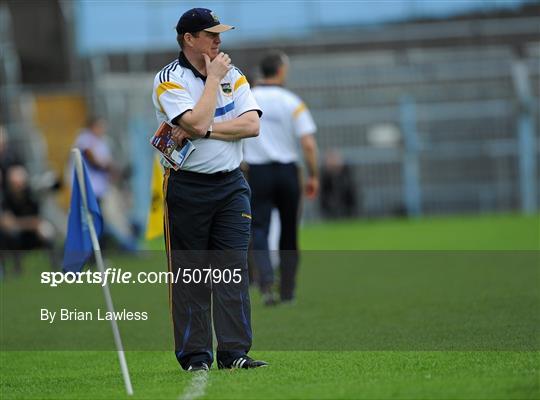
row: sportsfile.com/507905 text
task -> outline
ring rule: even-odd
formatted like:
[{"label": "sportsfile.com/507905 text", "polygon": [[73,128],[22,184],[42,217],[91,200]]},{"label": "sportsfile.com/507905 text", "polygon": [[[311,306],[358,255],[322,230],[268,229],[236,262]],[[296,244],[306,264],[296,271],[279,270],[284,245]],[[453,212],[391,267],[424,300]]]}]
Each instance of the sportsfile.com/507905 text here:
[{"label": "sportsfile.com/507905 text", "polygon": [[175,272],[165,271],[143,271],[136,273],[129,271],[123,271],[122,268],[107,268],[103,273],[96,271],[71,272],[45,271],[41,273],[41,283],[52,287],[56,287],[62,284],[97,284],[104,286],[107,284],[128,284],[132,283],[139,284],[165,284],[172,283],[197,284],[202,283],[207,284],[230,283],[239,284],[242,280],[241,269],[195,268],[178,268]]}]

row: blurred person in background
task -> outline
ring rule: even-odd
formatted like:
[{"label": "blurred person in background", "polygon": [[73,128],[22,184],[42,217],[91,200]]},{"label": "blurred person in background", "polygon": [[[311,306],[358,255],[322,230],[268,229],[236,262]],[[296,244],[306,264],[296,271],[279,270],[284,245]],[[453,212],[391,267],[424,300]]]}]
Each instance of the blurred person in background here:
[{"label": "blurred person in background", "polygon": [[17,163],[15,154],[12,149],[8,149],[8,140],[7,131],[4,125],[0,125],[0,279],[4,274],[5,259],[7,255],[6,246],[6,239],[3,232],[5,229],[2,222],[3,209],[2,208],[4,195],[6,191],[5,180],[6,171],[10,168],[9,167]]},{"label": "blurred person in background", "polygon": [[113,159],[111,150],[105,136],[107,127],[105,119],[93,116],[89,118],[86,125],[79,134],[75,143],[75,147],[79,148],[87,164],[89,177],[91,183],[98,202],[101,203],[104,196],[108,190],[110,185],[110,178],[113,171]]},{"label": "blurred person in background", "polygon": [[[118,167],[113,156],[112,151],[106,136],[107,126],[106,120],[102,117],[92,116],[88,120],[86,125],[79,134],[74,145],[81,151],[87,166],[89,178],[104,218],[105,228],[104,234],[106,238],[111,237],[119,245],[122,250],[133,251],[137,250],[137,242],[133,232],[133,228],[128,220],[125,194],[120,192],[112,183],[124,179],[122,172]],[[103,243],[109,242],[105,239]]]},{"label": "blurred person in background", "polygon": [[356,191],[353,174],[349,166],[345,163],[341,154],[337,150],[333,149],[326,152],[323,167],[321,170],[321,187],[320,204],[323,215],[328,218],[332,218],[351,217],[356,216],[357,208],[357,204]]},{"label": "blurred person in background", "polygon": [[268,238],[272,209],[277,207],[280,217],[281,233],[279,242],[280,256],[280,301],[287,304],[294,300],[298,262],[298,239],[297,235],[301,194],[301,178],[298,166],[299,158],[297,148],[300,141],[308,176],[304,182],[305,194],[310,200],[318,195],[319,183],[317,161],[317,146],[315,138],[316,126],[310,113],[303,101],[293,93],[283,87],[286,81],[289,65],[288,57],[282,52],[273,51],[264,56],[260,64],[262,79],[253,90],[254,96],[264,113],[261,119],[260,137],[244,140],[244,160],[248,165],[249,184],[252,190],[253,242],[254,260],[258,270],[258,281],[265,305],[274,305],[278,301],[273,291],[274,281],[274,273],[269,252]]},{"label": "blurred person in background", "polygon": [[1,203],[2,196],[6,189],[5,186],[6,179],[5,178],[6,173],[9,168],[14,165],[22,165],[22,161],[15,149],[11,148],[9,144],[7,130],[4,125],[0,125],[0,188],[2,189],[0,192],[0,201]]},{"label": "blurred person in background", "polygon": [[22,272],[21,263],[22,251],[44,248],[49,249],[51,265],[56,268],[56,262],[54,248],[54,241],[55,231],[52,225],[41,217],[39,204],[30,188],[28,174],[24,166],[20,165],[11,165],[5,171],[5,183],[0,212],[0,237],[2,260],[4,266],[8,254],[13,256],[15,273]]}]

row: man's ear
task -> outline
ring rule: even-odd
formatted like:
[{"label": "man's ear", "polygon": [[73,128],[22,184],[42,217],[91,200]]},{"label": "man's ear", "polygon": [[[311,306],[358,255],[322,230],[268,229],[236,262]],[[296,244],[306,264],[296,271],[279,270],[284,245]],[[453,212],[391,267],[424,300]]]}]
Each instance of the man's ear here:
[{"label": "man's ear", "polygon": [[283,82],[286,81],[288,69],[286,64],[281,64],[278,68],[277,75]]},{"label": "man's ear", "polygon": [[193,47],[193,40],[194,36],[190,33],[189,32],[184,34],[184,43],[191,47]]}]

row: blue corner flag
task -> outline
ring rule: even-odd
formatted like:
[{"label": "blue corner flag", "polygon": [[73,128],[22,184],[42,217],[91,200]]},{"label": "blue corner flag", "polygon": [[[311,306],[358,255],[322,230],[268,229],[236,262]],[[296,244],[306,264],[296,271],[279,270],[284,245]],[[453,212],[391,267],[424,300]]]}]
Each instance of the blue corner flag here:
[{"label": "blue corner flag", "polygon": [[[72,190],[67,233],[64,251],[63,267],[65,272],[80,272],[93,251],[92,243],[81,191],[81,186],[77,178],[76,166],[74,165]],[[82,167],[84,179],[84,186],[86,190],[86,197],[88,210],[92,217],[98,239],[102,233],[103,225],[102,215],[88,176],[84,160],[82,160]]]}]

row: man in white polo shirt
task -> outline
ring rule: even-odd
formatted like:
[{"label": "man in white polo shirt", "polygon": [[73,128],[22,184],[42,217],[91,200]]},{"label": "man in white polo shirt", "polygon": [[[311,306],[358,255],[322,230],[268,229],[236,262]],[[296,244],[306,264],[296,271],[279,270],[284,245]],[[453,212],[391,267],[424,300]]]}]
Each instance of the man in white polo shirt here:
[{"label": "man in white polo shirt", "polygon": [[[256,368],[267,364],[247,357],[252,341],[247,266],[247,255],[251,224],[250,189],[238,167],[242,158],[242,147],[240,139],[258,135],[261,111],[251,93],[249,85],[244,75],[232,65],[228,55],[220,52],[220,33],[234,28],[220,23],[217,16],[209,9],[195,8],[183,13],[177,25],[177,40],[181,48],[180,56],[163,68],[154,79],[153,101],[158,121],[168,121],[175,125],[175,141],[191,138],[196,148],[180,171],[166,169],[164,184],[165,210],[165,231],[169,270],[176,274],[180,268],[182,280],[171,285],[170,292],[176,356],[183,369],[190,371],[208,370],[213,361],[212,336],[212,316],[217,340],[217,359],[219,368]],[[206,272],[211,264],[212,270],[210,277]]]},{"label": "man in white polo shirt", "polygon": [[253,240],[254,260],[259,272],[259,282],[265,305],[272,305],[276,303],[272,289],[274,281],[274,274],[268,250],[268,235],[272,208],[277,208],[280,216],[281,234],[279,243],[280,253],[280,298],[283,303],[290,303],[294,299],[298,261],[298,250],[297,235],[301,189],[297,164],[299,160],[297,149],[299,141],[303,152],[307,175],[305,182],[305,193],[308,198],[313,198],[318,194],[319,184],[317,162],[317,146],[315,138],[316,127],[310,112],[300,98],[282,86],[286,80],[288,68],[288,57],[280,52],[271,52],[264,57],[260,65],[263,81],[252,90],[257,102],[265,112],[260,123],[260,136],[244,140],[244,160],[249,166],[249,182],[252,190]]}]

